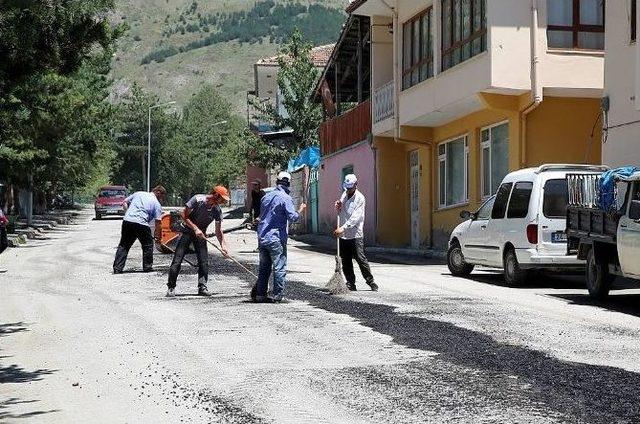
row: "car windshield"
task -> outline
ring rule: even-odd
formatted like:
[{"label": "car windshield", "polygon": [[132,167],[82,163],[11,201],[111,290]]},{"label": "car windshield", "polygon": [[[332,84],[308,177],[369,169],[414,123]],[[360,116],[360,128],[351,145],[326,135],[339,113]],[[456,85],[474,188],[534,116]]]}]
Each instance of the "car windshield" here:
[{"label": "car windshield", "polygon": [[568,188],[566,179],[553,179],[547,181],[544,187],[543,210],[544,216],[548,218],[566,218],[568,199]]},{"label": "car windshield", "polygon": [[106,190],[101,190],[99,194],[99,197],[106,198],[114,198],[125,197],[126,195],[125,191],[123,190],[110,189]]}]

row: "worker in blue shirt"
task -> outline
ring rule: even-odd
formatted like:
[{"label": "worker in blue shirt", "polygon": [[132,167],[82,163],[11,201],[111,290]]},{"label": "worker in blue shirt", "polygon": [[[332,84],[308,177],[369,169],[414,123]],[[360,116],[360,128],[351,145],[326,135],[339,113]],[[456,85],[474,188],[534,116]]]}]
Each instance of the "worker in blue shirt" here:
[{"label": "worker in blue shirt", "polygon": [[[161,186],[157,186],[150,192],[137,192],[129,196],[124,202],[126,210],[122,225],[121,238],[117,249],[113,267],[114,274],[122,274],[129,251],[134,242],[138,240],[142,246],[143,256],[143,272],[152,272],[154,240],[159,242],[161,237],[161,228],[160,221],[162,217],[162,211],[161,202],[163,202],[166,196],[166,192],[165,188]],[[155,237],[151,231],[151,223],[155,221]]]},{"label": "worker in blue shirt", "polygon": [[[306,204],[302,203],[296,212],[289,191],[291,176],[288,172],[280,172],[277,177],[277,187],[262,198],[260,220],[258,227],[259,255],[260,259],[258,280],[255,288],[251,294],[252,300],[256,302],[279,302],[283,300],[285,286],[287,255],[288,223],[297,221],[302,213],[306,208]],[[272,297],[267,297],[268,282],[273,268],[274,276]]]}]

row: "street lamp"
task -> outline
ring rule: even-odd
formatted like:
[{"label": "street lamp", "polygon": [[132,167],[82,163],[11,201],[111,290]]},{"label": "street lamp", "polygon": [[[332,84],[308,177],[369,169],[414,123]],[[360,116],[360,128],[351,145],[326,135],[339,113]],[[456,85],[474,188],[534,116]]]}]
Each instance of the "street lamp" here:
[{"label": "street lamp", "polygon": [[147,169],[147,191],[150,191],[150,178],[151,156],[151,113],[152,109],[166,106],[175,104],[175,101],[170,101],[170,102],[154,105],[149,107],[148,116],[148,146]]}]

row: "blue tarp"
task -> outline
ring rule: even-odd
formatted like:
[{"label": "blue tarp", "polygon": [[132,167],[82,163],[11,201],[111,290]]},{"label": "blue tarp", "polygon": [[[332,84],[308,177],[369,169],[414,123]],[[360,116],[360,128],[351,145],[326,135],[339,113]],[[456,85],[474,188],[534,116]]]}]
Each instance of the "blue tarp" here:
[{"label": "blue tarp", "polygon": [[607,171],[603,174],[600,180],[598,203],[599,208],[606,212],[616,208],[615,189],[615,185],[616,179],[627,178],[640,170],[640,168],[630,166],[626,167],[622,167]]},{"label": "blue tarp", "polygon": [[288,164],[287,172],[295,172],[299,170],[305,166],[309,166],[311,168],[317,168],[320,164],[320,151],[319,147],[313,146],[302,150],[298,158],[290,160]]}]

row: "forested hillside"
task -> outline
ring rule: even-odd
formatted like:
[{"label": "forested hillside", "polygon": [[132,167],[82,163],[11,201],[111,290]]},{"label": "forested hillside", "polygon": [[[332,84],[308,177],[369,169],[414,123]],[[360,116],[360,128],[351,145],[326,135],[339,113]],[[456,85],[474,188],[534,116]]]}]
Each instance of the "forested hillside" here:
[{"label": "forested hillside", "polygon": [[306,38],[316,45],[331,43],[336,40],[345,17],[343,9],[349,1],[343,0],[317,1],[231,0],[221,1],[207,0],[120,0],[117,19],[129,25],[129,31],[121,41],[114,65],[114,76],[117,80],[116,91],[122,93],[128,91],[132,83],[136,82],[167,100],[175,100],[183,104],[204,84],[211,84],[240,112],[244,111],[246,90],[251,88],[253,83],[252,64],[259,58],[276,54],[279,45],[295,27],[300,28]]}]

